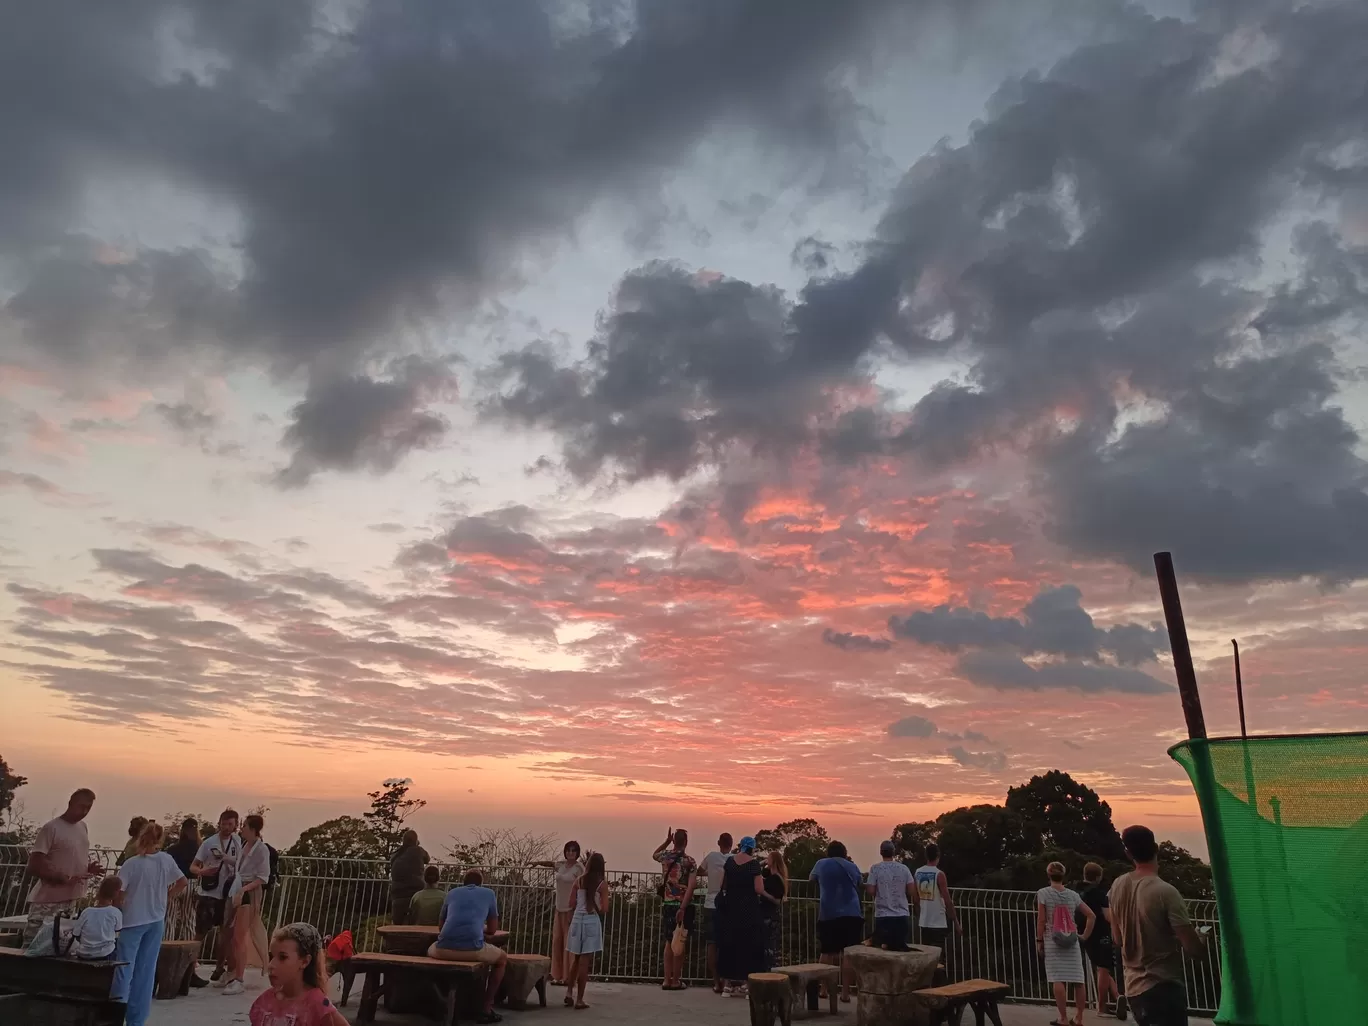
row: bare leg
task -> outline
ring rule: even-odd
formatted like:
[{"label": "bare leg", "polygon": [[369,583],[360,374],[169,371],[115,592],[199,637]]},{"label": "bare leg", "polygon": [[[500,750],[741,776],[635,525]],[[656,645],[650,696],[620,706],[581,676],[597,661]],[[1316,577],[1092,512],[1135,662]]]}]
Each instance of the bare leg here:
[{"label": "bare leg", "polygon": [[578,971],[579,962],[582,956],[571,953],[566,956],[569,960],[567,968],[562,968],[565,977],[566,993],[564,1000],[564,1005],[571,1006],[574,1002],[573,992]]},{"label": "bare leg", "polygon": [[[818,957],[821,964],[838,965],[843,957],[839,955],[822,954]],[[819,997],[825,998],[827,995],[827,986],[824,981],[820,986]]]},{"label": "bare leg", "polygon": [[505,956],[498,962],[492,965],[488,977],[483,1009],[486,1014],[492,1012],[497,994],[505,973],[507,960]]},{"label": "bare leg", "polygon": [[715,943],[709,940],[706,946],[706,951],[707,969],[713,981],[713,988],[715,992],[721,992],[722,988],[722,982],[717,973],[717,951]]},{"label": "bare leg", "polygon": [[1077,1012],[1077,1022],[1081,1025],[1084,1021],[1087,1003],[1086,994],[1086,988],[1084,984],[1075,984],[1075,1001]]},{"label": "bare leg", "polygon": [[663,956],[663,986],[668,989],[672,983],[673,956],[670,943],[668,940],[664,943]]},{"label": "bare leg", "polygon": [[1069,1023],[1068,1006],[1068,994],[1067,985],[1063,983],[1052,983],[1052,989],[1057,1009],[1057,1023]]},{"label": "bare leg", "polygon": [[577,979],[577,998],[575,1004],[575,1009],[583,1009],[589,1007],[584,999],[589,974],[593,959],[592,954],[586,954],[579,959]]},{"label": "bare leg", "polygon": [[855,971],[843,954],[838,956],[841,967],[841,1000],[848,1003],[851,999],[851,992],[855,979]]}]

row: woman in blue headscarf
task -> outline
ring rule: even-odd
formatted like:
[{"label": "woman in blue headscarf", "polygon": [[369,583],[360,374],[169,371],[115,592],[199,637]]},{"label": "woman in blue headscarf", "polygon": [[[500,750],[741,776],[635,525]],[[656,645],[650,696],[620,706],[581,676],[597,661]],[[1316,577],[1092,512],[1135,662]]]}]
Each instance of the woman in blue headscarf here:
[{"label": "woman in blue headscarf", "polygon": [[766,923],[762,909],[764,886],[761,861],[754,856],[756,844],[752,836],[741,838],[737,852],[725,863],[723,884],[716,903],[720,915],[717,940],[719,976],[728,982],[727,992],[739,997],[746,995],[746,980],[751,973],[768,971],[770,967],[767,956]]}]

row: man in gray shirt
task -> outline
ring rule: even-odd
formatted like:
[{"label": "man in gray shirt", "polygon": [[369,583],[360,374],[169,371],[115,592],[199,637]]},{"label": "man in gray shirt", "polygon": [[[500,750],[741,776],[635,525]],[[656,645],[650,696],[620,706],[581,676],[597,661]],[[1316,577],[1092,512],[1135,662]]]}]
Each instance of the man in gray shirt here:
[{"label": "man in gray shirt", "polygon": [[1124,966],[1124,991],[1138,1026],[1187,1026],[1187,1005],[1182,954],[1185,949],[1191,958],[1205,955],[1205,940],[1193,927],[1180,892],[1158,877],[1158,847],[1153,832],[1145,826],[1128,826],[1121,839],[1136,869],[1116,879],[1109,893],[1111,929]]}]

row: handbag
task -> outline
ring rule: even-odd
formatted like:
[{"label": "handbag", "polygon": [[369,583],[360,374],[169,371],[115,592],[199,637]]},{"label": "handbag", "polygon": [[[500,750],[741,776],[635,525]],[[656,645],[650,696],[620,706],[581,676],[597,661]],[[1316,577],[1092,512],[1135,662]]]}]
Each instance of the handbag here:
[{"label": "handbag", "polygon": [[682,956],[684,952],[689,931],[682,925],[676,927],[672,936],[671,943],[671,950],[677,956]]},{"label": "handbag", "polygon": [[[218,890],[225,863],[221,861],[218,868],[211,874],[203,874],[200,878],[200,892]],[[237,835],[231,835],[227,844],[228,851],[223,852],[224,856],[229,855]]]},{"label": "handbag", "polygon": [[45,920],[34,937],[25,950],[26,956],[41,957],[65,957],[69,952],[74,942],[74,923],[64,911],[58,910],[51,919]]}]

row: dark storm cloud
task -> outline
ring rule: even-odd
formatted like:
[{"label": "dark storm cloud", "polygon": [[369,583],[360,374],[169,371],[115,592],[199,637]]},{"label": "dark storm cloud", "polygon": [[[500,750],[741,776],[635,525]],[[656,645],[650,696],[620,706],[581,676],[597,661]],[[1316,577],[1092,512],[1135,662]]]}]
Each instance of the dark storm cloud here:
[{"label": "dark storm cloud", "polygon": [[[560,431],[572,472],[679,477],[735,455],[784,456],[811,444],[835,460],[885,453],[950,468],[1006,447],[1028,456],[1052,536],[1073,550],[1146,568],[1152,550],[1170,547],[1188,572],[1215,577],[1351,579],[1368,575],[1368,470],[1358,453],[1359,435],[1334,401],[1345,372],[1332,348],[1368,310],[1366,250],[1314,221],[1297,230],[1298,280],[1264,289],[1243,276],[1278,218],[1307,222],[1311,199],[1328,211],[1365,177],[1362,140],[1368,136],[1368,9],[1360,3],[1303,6],[1210,4],[1191,22],[1130,14],[1108,42],[1082,47],[1045,73],[1005,83],[963,146],[942,145],[916,163],[893,198],[856,271],[813,278],[794,301],[745,283],[654,264],[626,277],[584,362],[563,366],[537,348],[505,359],[501,414]],[[910,360],[944,356],[953,348],[971,361],[967,376],[935,386],[910,409],[898,410],[882,396],[855,410],[833,403],[833,386],[869,387],[871,371],[890,351]]]},{"label": "dark storm cloud", "polygon": [[979,686],[1003,690],[1071,689],[1089,693],[1110,691],[1137,694],[1159,694],[1173,690],[1172,686],[1136,669],[1105,664],[1093,664],[1069,661],[1031,665],[1013,653],[983,650],[964,653],[958,660],[957,670],[965,679]]},{"label": "dark storm cloud", "polygon": [[823,631],[823,642],[848,651],[884,651],[891,647],[892,642],[888,639],[882,638],[876,638],[869,635],[846,632],[837,632],[828,628]]},{"label": "dark storm cloud", "polygon": [[291,410],[291,422],[284,435],[285,444],[294,450],[290,463],[277,474],[277,483],[288,488],[303,485],[317,472],[326,469],[389,471],[410,451],[434,447],[444,436],[449,425],[445,418],[424,408],[427,403],[442,396],[453,397],[456,388],[448,368],[410,358],[394,368],[392,377],[382,381],[362,374],[314,382],[303,400]]},{"label": "dark storm cloud", "polygon": [[[17,8],[0,40],[0,116],[8,159],[0,170],[0,246],[21,270],[5,307],[16,355],[58,373],[170,373],[209,351],[315,374],[304,415],[343,389],[362,360],[404,349],[389,333],[506,284],[526,246],[560,234],[603,195],[650,209],[656,176],[683,160],[708,132],[740,130],[839,174],[858,171],[864,117],[843,83],[867,58],[872,31],[902,21],[892,0],[792,4],[770,0],[557,4],[526,0],[329,4],[297,0],[253,0],[227,5],[195,0],[144,0],[114,8],[58,0]],[[89,190],[113,169],[163,178],[233,210],[241,226],[240,267],[222,267],[206,249],[122,249],[71,234]],[[432,442],[436,425],[415,410],[407,430],[374,436],[321,415],[286,440],[298,453],[284,479],[298,483],[320,468],[387,469],[412,445]],[[319,435],[334,429],[352,444]]]},{"label": "dark storm cloud", "polygon": [[992,617],[979,611],[945,605],[890,618],[889,627],[894,636],[951,651],[984,648],[1010,648],[1026,654],[1044,654],[1097,660],[1105,656],[1125,665],[1153,661],[1166,646],[1165,632],[1159,625],[1121,624],[1099,629],[1081,604],[1082,592],[1074,585],[1065,585],[1043,589],[1023,607],[1020,617]]},{"label": "dark storm cloud", "polygon": [[923,716],[913,715],[898,720],[888,725],[887,732],[891,737],[906,738],[925,738],[936,734],[938,729],[936,724]]}]

